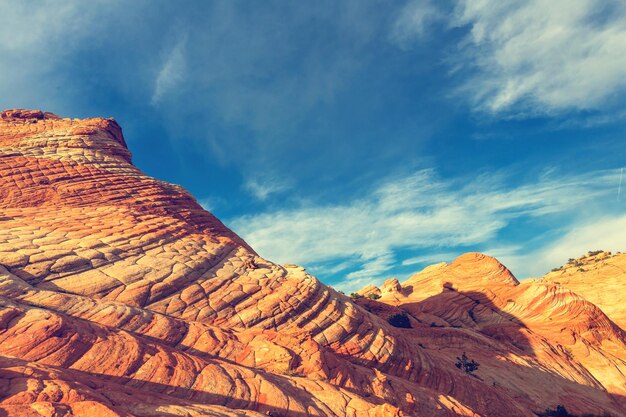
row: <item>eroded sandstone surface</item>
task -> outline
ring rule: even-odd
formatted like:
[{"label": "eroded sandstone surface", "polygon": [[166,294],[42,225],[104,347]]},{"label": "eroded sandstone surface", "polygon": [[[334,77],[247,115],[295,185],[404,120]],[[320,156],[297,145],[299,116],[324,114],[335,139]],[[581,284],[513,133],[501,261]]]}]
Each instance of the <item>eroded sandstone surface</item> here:
[{"label": "eroded sandstone surface", "polygon": [[[620,257],[608,259],[605,255],[600,263],[589,260],[586,271],[565,269],[563,273],[552,272],[542,279],[519,282],[508,269],[494,258],[478,253],[467,253],[450,262],[432,265],[414,275],[399,286],[386,283],[380,288],[369,286],[358,292],[365,297],[356,301],[382,318],[405,313],[415,327],[423,329],[412,338],[422,346],[434,350],[433,356],[441,355],[440,361],[449,361],[460,348],[481,365],[475,373],[483,381],[507,391],[512,398],[538,404],[553,403],[555,398],[569,410],[596,415],[625,415],[626,397],[626,342],[624,330],[597,306],[571,289],[586,293],[587,286],[594,288],[588,293],[600,297],[604,283],[592,284],[597,275],[610,276],[617,287],[626,287],[626,275],[612,266],[623,261]],[[611,303],[611,313],[622,312],[625,306]],[[579,275],[593,270],[586,280]],[[422,328],[430,322],[430,330]],[[565,392],[578,394],[562,396]]]},{"label": "eroded sandstone surface", "polygon": [[623,329],[626,329],[626,253],[613,254],[605,251],[592,251],[578,258],[569,260],[569,262],[547,274],[539,281],[557,283],[579,294],[599,307],[617,324]]},{"label": "eroded sandstone surface", "polygon": [[[626,414],[626,348],[624,332],[595,305],[559,284],[548,282],[519,283],[496,259],[471,253],[450,264],[431,267],[402,284],[392,279],[378,290],[380,298],[352,300],[326,286],[297,265],[278,265],[258,256],[251,247],[204,209],[183,188],[150,178],[134,167],[119,125],[112,119],[68,119],[39,111],[15,110],[0,112],[0,416],[364,416],[529,416],[562,403],[575,412]],[[461,352],[480,363],[479,369],[469,374],[454,365]],[[410,326],[397,327],[389,323],[390,316],[404,315]]]}]

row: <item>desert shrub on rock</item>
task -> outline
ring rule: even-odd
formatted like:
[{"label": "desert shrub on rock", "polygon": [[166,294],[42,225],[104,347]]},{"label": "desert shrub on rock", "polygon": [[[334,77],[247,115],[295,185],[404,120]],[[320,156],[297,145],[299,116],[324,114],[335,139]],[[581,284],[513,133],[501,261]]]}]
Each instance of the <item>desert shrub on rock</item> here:
[{"label": "desert shrub on rock", "polygon": [[410,323],[410,321],[408,317],[405,313],[398,313],[393,315],[388,318],[388,322],[393,326],[399,328],[410,328],[412,327]]},{"label": "desert shrub on rock", "polygon": [[552,409],[550,408],[546,409],[544,413],[539,414],[540,417],[611,417],[611,414],[606,413],[602,415],[590,414],[584,414],[580,415],[572,414],[568,412],[565,406],[561,405],[557,405],[556,409]]},{"label": "desert shrub on rock", "polygon": [[464,351],[461,357],[457,357],[457,361],[455,364],[456,367],[463,370],[468,374],[473,375],[474,372],[479,368],[480,364],[474,360],[468,358]]}]

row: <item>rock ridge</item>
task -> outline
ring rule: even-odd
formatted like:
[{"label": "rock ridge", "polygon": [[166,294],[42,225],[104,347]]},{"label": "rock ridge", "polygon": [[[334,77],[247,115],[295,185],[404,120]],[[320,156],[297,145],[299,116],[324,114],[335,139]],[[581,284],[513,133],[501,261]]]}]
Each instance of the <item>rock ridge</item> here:
[{"label": "rock ridge", "polygon": [[[560,285],[547,282],[522,284],[497,260],[477,253],[431,268],[403,283],[391,279],[383,286],[379,300],[361,299],[354,301],[323,284],[303,268],[291,264],[279,265],[260,257],[248,244],[198,204],[185,189],[151,178],[134,167],[120,127],[113,119],[68,119],[44,112],[19,109],[0,112],[0,416],[280,416],[284,417],[329,416],[371,417],[432,416],[532,417],[546,408],[565,403],[570,411],[625,414],[626,347],[623,332],[593,303]],[[464,351],[481,364],[473,376],[455,366],[456,357]],[[397,314],[403,316],[403,328],[393,325],[389,318]]]}]

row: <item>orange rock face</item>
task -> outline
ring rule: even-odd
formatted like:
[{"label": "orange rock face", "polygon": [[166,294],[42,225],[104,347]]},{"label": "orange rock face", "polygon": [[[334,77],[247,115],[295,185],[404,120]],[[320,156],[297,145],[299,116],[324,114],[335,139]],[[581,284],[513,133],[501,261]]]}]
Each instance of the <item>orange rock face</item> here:
[{"label": "orange rock face", "polygon": [[[358,301],[372,311],[385,318],[400,312],[410,318],[413,328],[421,330],[413,333],[414,342],[430,350],[439,362],[452,362],[456,352],[462,350],[480,365],[475,374],[482,382],[507,392],[510,397],[525,404],[531,410],[541,411],[539,404],[563,404],[571,412],[621,416],[626,414],[626,336],[623,330],[597,306],[559,283],[551,282],[550,275],[541,280],[528,280],[520,284],[507,268],[491,257],[476,253],[467,253],[448,264],[444,263],[433,265],[416,274],[403,283],[399,291],[390,292],[380,291],[381,299]],[[615,257],[588,270],[610,268],[621,260]],[[586,287],[579,276],[572,273],[570,282],[578,282],[581,293]],[[623,275],[612,269],[613,279],[624,285]],[[626,306],[613,304],[614,311],[622,311]],[[602,293],[601,284],[590,293]],[[605,269],[607,278],[612,273]],[[377,292],[372,287],[368,293]]]},{"label": "orange rock face", "polygon": [[[378,292],[380,300],[359,299],[357,303],[327,287],[296,265],[278,265],[259,257],[251,247],[200,206],[183,188],[150,178],[134,167],[119,126],[111,119],[70,120],[39,111],[13,110],[0,113],[0,414],[4,416],[440,416],[535,416],[535,412],[564,403],[570,411],[624,415],[626,360],[624,334],[598,307],[560,285],[548,283],[519,284],[508,270],[492,258],[470,253],[449,265],[438,265],[401,284],[392,279]],[[468,374],[454,365],[463,351],[481,366]]]},{"label": "orange rock face", "polygon": [[626,329],[626,253],[616,254],[600,251],[593,251],[578,259],[571,259],[569,263],[547,274],[540,282],[549,282],[558,284],[575,292],[599,307],[617,324],[623,329]]}]

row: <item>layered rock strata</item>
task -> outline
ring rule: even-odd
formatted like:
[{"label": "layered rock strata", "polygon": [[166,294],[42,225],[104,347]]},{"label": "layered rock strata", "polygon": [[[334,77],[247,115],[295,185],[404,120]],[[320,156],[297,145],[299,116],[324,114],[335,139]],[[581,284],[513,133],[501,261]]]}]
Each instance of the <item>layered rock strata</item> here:
[{"label": "layered rock strata", "polygon": [[[564,403],[573,411],[624,413],[624,334],[598,307],[553,283],[522,285],[495,260],[471,254],[432,279],[415,278],[408,285],[390,281],[378,300],[352,300],[326,286],[295,264],[282,266],[259,257],[250,246],[204,209],[183,188],[153,179],[134,167],[119,125],[111,119],[68,119],[39,111],[15,110],[0,112],[0,413],[9,416],[368,416],[535,416],[533,412]],[[482,364],[474,375],[455,367],[455,358],[462,350]],[[396,328],[387,321],[389,314],[406,314],[412,328]]]}]

